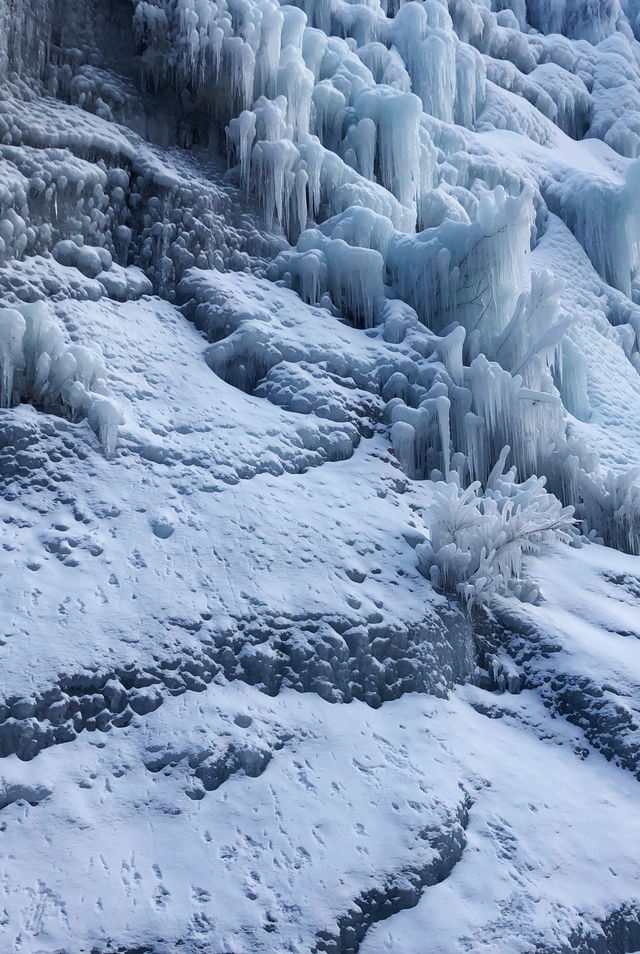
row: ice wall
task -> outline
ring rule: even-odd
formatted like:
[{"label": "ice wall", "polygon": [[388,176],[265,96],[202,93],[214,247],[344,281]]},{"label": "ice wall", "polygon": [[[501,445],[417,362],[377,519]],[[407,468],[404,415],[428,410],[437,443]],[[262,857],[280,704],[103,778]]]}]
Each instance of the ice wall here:
[{"label": "ice wall", "polygon": [[[256,269],[367,332],[404,336],[397,308],[437,336],[429,369],[407,374],[406,361],[382,377],[394,447],[411,477],[484,481],[507,443],[522,477],[544,472],[566,502],[588,509],[574,478],[566,479],[570,416],[589,419],[589,375],[577,332],[568,342],[565,332],[576,323],[554,274],[536,270],[533,263],[551,211],[564,221],[604,282],[630,299],[637,297],[640,211],[637,166],[628,162],[640,148],[640,132],[632,118],[640,92],[633,5],[605,2],[475,4],[465,0],[398,3],[278,3],[272,0],[143,0],[110,8],[66,0],[28,5],[3,1],[0,70],[34,104],[44,92],[72,103],[93,118],[82,134],[56,124],[55,116],[30,117],[9,97],[0,108],[0,255],[15,259],[48,254],[123,299],[148,288],[117,270],[139,266],[159,294],[172,300],[177,282],[192,268]],[[168,171],[138,134],[174,147],[227,158],[229,180],[263,219],[264,232],[227,230],[221,194],[194,184],[184,169]],[[14,327],[4,335],[3,402],[15,400],[13,343]],[[530,145],[526,161],[511,163],[500,156],[500,133]],[[637,323],[618,333],[630,362],[638,362]],[[589,447],[577,454],[579,472],[597,480]],[[607,141],[607,158],[581,147],[597,136]],[[110,132],[114,118],[131,129],[119,139]],[[126,31],[126,42],[103,42]]]}]

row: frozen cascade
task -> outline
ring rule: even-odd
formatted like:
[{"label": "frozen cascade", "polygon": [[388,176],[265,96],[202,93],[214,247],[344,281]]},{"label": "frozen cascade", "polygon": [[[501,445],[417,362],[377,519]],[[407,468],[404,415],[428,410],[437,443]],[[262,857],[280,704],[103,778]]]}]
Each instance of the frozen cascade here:
[{"label": "frozen cascade", "polygon": [[523,279],[522,260],[530,249],[534,215],[531,192],[524,190],[518,197],[508,197],[500,186],[495,192],[483,195],[479,203],[476,221],[469,225],[447,221],[412,238],[397,235],[389,242],[387,263],[394,292],[414,306],[422,320],[439,333],[455,320],[466,329],[472,347],[482,352],[496,334],[501,332],[513,311]]},{"label": "frozen cascade", "polygon": [[640,949],[639,671],[640,437],[640,0],[0,0],[0,478],[1,568],[0,818],[3,843],[1,954],[51,954],[65,950],[364,954],[472,951],[609,954]]},{"label": "frozen cascade", "polygon": [[526,0],[527,17],[532,26],[546,34],[560,34],[596,44],[614,32],[623,21],[623,14],[619,0],[597,0],[587,3],[582,0]]},{"label": "frozen cascade", "polygon": [[[428,113],[451,122],[455,111],[458,121],[471,126],[484,102],[484,64],[474,49],[455,45],[451,22],[442,5],[404,4],[393,21],[374,16],[366,36],[361,36],[353,16],[358,5],[342,3],[326,15],[322,5],[304,11],[291,6],[275,7],[270,0],[240,8],[221,3],[207,13],[189,8],[190,14],[159,1],[137,4],[138,39],[153,87],[161,81],[186,82],[222,121],[228,116],[229,100],[221,96],[223,89],[232,88],[236,110],[244,109],[241,132],[238,117],[231,115],[227,136],[243,182],[253,181],[256,192],[265,186],[265,175],[274,177],[268,188],[281,193],[277,205],[287,206],[289,194],[278,164],[265,164],[259,151],[255,163],[248,160],[248,145],[254,122],[244,113],[254,103],[257,142],[287,137],[295,143],[312,132],[334,153],[332,176],[349,182],[348,166],[355,168],[368,180],[377,179],[408,207],[433,184],[417,171],[425,155],[415,136],[421,108],[408,96],[402,96],[411,83]],[[159,19],[198,60],[175,61],[173,55],[163,52]],[[284,122],[278,133],[269,132],[258,118],[276,92],[284,108]],[[344,18],[345,35],[363,46],[357,53],[344,41],[325,38],[336,18]],[[381,54],[398,58],[399,49],[409,70],[405,80],[381,60]],[[415,221],[408,216],[394,218],[395,226],[411,230]],[[287,225],[305,217],[306,212],[287,216]],[[384,76],[377,82],[366,63]],[[312,27],[305,27],[305,14],[312,14]],[[335,152],[340,155],[346,166],[337,166]],[[321,21],[327,31],[315,29]],[[283,216],[277,219],[286,228]]]},{"label": "frozen cascade", "polygon": [[[564,337],[572,318],[519,299],[525,285],[526,259],[542,225],[540,191],[523,175],[509,175],[477,160],[460,162],[466,139],[450,122],[469,127],[487,113],[485,75],[519,92],[574,137],[583,131],[595,66],[585,52],[571,61],[559,40],[535,48],[524,39],[525,10],[521,6],[497,15],[462,4],[406,3],[382,17],[377,7],[342,3],[309,7],[261,2],[137,2],[133,21],[148,89],[181,88],[188,122],[198,127],[207,115],[208,133],[189,134],[215,143],[226,124],[227,154],[238,183],[261,205],[268,228],[279,227],[298,247],[279,254],[268,273],[290,285],[308,302],[329,304],[359,327],[375,328],[391,295],[407,301],[431,330],[448,335],[440,349],[455,392],[449,393],[451,438],[445,439],[443,402],[429,410],[417,444],[430,441],[433,423],[440,464],[412,466],[414,473],[449,467],[449,439],[457,453],[468,455],[466,474],[486,474],[503,441],[510,443],[520,468],[535,470],[562,441],[557,425],[545,451],[536,439],[524,451],[531,428],[521,425],[528,405],[557,416],[557,391],[580,419],[589,420],[588,380],[581,357]],[[192,227],[168,222],[172,207],[158,199],[156,217],[135,240],[127,193],[148,188],[143,177],[131,182],[129,173],[87,180],[88,169],[76,180],[88,206],[80,239],[71,219],[55,245],[54,256],[116,290],[111,262],[126,263],[132,254],[164,295],[194,263],[202,267],[223,262]],[[605,186],[598,177],[544,179],[539,187],[550,207],[568,223],[604,278],[630,295],[637,269],[635,169],[628,169],[625,186]],[[492,406],[466,394],[461,364],[483,355],[523,382],[515,388],[549,396],[518,400],[519,414],[498,424]],[[38,193],[58,207],[69,176],[58,174],[60,182],[28,193],[17,176],[0,233],[6,248],[20,255],[50,241],[44,228],[31,238]],[[95,242],[103,222],[110,224],[100,255],[85,243]],[[497,56],[512,58],[510,79],[496,72]],[[569,6],[559,28],[566,32],[576,29]],[[557,74],[569,69],[569,94]],[[456,324],[466,332],[462,340],[449,333]],[[626,348],[633,361],[635,343],[628,336]],[[11,145],[5,154],[14,162],[18,155]],[[102,220],[89,207],[98,203]]]},{"label": "frozen cascade", "polygon": [[640,160],[629,165],[624,185],[613,186],[598,177],[582,175],[567,182],[562,189],[551,187],[548,196],[549,206],[558,210],[583,246],[596,269],[609,284],[631,297],[632,284],[640,264],[640,250],[638,236],[640,232]]}]

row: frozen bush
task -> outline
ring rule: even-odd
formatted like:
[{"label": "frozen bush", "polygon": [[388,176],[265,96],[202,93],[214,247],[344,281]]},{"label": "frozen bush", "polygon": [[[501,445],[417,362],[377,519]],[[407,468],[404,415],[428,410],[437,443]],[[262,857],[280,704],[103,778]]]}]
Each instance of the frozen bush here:
[{"label": "frozen bush", "polygon": [[505,447],[484,488],[476,481],[463,491],[456,482],[437,484],[429,514],[430,539],[416,547],[419,570],[440,590],[461,595],[469,607],[478,604],[487,604],[493,596],[506,591],[516,582],[521,582],[522,562],[527,554],[538,553],[543,547],[570,542],[575,532],[572,507],[563,507],[559,500],[545,489],[545,478],[532,476],[522,483],[517,482],[514,468],[504,475],[503,470],[509,448]]}]

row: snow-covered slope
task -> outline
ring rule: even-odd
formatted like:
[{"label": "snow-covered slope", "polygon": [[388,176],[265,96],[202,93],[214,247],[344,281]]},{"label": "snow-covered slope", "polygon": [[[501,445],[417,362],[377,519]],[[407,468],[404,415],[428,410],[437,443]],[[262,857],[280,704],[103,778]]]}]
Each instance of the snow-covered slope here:
[{"label": "snow-covered slope", "polygon": [[0,464],[3,561],[0,565],[0,954],[281,954],[396,954],[630,952],[640,949],[640,485],[640,10],[637,0],[427,0],[409,2],[326,0],[0,0]]}]

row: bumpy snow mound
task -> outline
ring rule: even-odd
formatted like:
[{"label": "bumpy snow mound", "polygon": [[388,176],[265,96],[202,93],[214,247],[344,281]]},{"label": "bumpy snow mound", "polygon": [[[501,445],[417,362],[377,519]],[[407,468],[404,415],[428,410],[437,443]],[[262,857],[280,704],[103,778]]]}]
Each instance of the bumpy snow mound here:
[{"label": "bumpy snow mound", "polygon": [[0,731],[0,825],[6,845],[0,924],[2,954],[149,952],[383,952],[466,951],[617,952],[640,946],[637,882],[639,560],[591,542],[640,553],[640,6],[637,0],[298,0],[0,0],[0,516],[3,528]]}]

